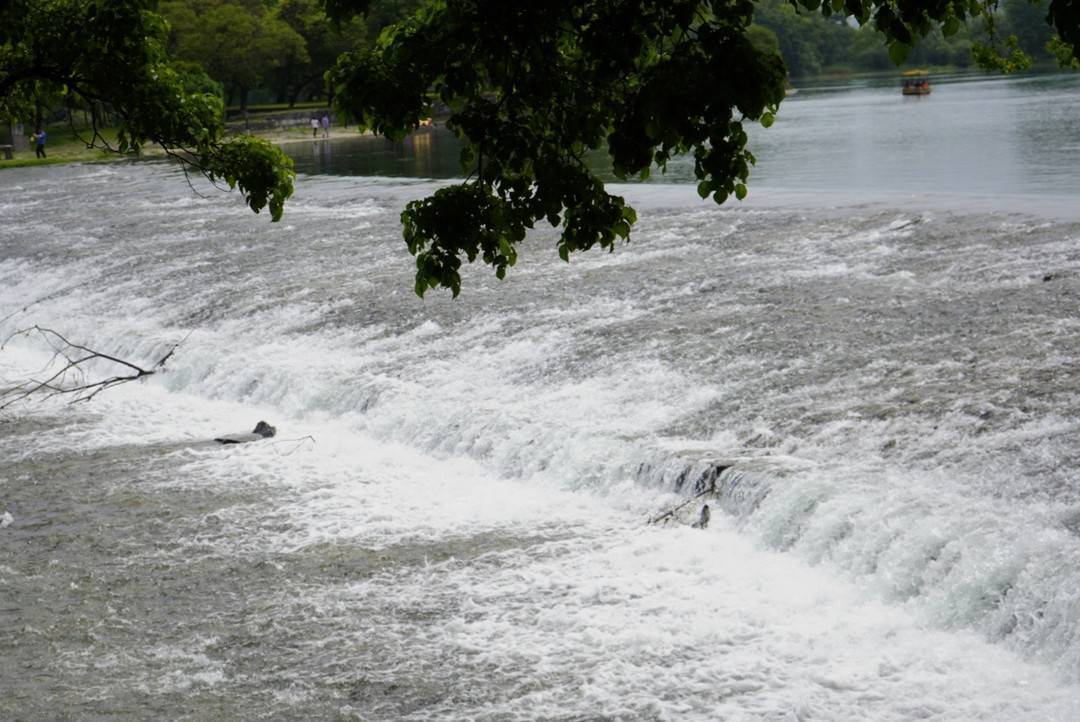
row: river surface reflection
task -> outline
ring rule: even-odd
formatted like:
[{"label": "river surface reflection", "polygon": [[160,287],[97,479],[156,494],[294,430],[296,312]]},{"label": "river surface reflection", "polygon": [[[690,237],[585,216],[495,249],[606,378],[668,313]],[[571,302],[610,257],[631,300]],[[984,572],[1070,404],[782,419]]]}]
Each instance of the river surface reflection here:
[{"label": "river surface reflection", "polygon": [[[751,176],[751,187],[836,192],[935,193],[1025,196],[1076,196],[1080,189],[1080,75],[1062,74],[1003,77],[966,74],[936,77],[930,97],[903,97],[894,78],[864,78],[806,84],[784,102],[773,128],[750,127],[750,147],[759,160]],[[398,143],[368,136],[288,146],[299,172],[309,174],[442,178],[460,177],[459,141],[443,128],[423,129]],[[693,182],[693,162],[689,157],[673,160],[666,174],[656,174],[649,182]],[[608,179],[613,179],[602,155],[595,156],[595,169]]]},{"label": "river surface reflection", "polygon": [[298,172],[313,175],[373,176],[444,179],[462,176],[459,155],[462,144],[453,134],[444,128],[421,128],[400,142],[369,135],[358,135],[353,138],[308,141],[286,144],[285,149],[293,158]]}]

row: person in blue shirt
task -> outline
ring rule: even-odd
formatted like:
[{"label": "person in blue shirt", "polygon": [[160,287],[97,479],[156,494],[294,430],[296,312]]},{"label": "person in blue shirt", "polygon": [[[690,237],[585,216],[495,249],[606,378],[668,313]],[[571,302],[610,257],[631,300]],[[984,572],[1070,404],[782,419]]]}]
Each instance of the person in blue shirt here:
[{"label": "person in blue shirt", "polygon": [[32,135],[32,141],[34,141],[36,149],[36,158],[46,158],[45,148],[46,136],[46,132],[40,128]]}]

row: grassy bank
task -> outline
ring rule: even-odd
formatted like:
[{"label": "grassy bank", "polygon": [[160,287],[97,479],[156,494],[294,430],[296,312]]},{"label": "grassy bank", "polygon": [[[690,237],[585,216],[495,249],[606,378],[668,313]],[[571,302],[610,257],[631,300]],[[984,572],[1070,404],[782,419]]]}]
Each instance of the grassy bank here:
[{"label": "grassy bank", "polygon": [[[46,126],[47,139],[45,147],[46,159],[37,158],[33,145],[26,150],[14,152],[12,160],[0,159],[0,168],[22,167],[63,163],[107,161],[128,158],[132,156],[109,152],[94,148],[87,148],[86,142],[65,125]],[[101,135],[111,143],[116,142],[116,128],[108,128],[101,131]]]},{"label": "grassy bank", "polygon": [[[152,145],[144,146],[140,155],[123,154],[86,147],[86,143],[66,125],[46,126],[47,137],[46,150],[47,158],[41,159],[36,157],[34,148],[15,152],[11,160],[0,159],[0,169],[67,163],[90,162],[104,162],[129,159],[136,157],[151,157],[164,155],[159,147]],[[313,142],[312,133],[310,127],[299,127],[262,131],[251,130],[251,135],[263,138],[277,145],[306,141]],[[348,128],[336,126],[330,128],[330,138],[351,137],[358,135],[355,126]],[[106,128],[100,134],[112,144],[116,142],[117,128]],[[321,140],[322,133],[321,128],[318,134]]]},{"label": "grassy bank", "polygon": [[[329,107],[326,101],[307,101],[303,102],[298,102],[291,107],[286,103],[273,103],[249,105],[247,109],[250,115],[280,113],[284,112],[288,113],[309,111],[313,109],[319,110]],[[231,118],[242,116],[242,109],[238,106],[231,106],[226,109],[226,115]]]}]

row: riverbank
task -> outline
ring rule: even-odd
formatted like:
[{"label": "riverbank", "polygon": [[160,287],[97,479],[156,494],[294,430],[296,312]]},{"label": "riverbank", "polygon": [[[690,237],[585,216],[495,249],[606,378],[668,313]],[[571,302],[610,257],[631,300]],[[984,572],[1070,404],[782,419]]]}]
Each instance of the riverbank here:
[{"label": "riverbank", "polygon": [[[279,129],[271,131],[256,132],[250,133],[257,137],[263,138],[276,145],[310,142],[318,142],[324,139],[320,130],[317,137],[313,138],[311,128],[291,128],[289,129]],[[361,133],[354,127],[332,127],[328,130],[330,139],[353,137],[364,134],[370,134],[370,132]]]},{"label": "riverbank", "polygon": [[[28,143],[25,149],[15,149],[11,159],[0,159],[0,168],[11,168],[68,163],[93,162],[124,159],[131,156],[87,146],[89,134],[77,135],[68,127],[46,127],[47,139],[45,149],[47,158],[37,158],[32,143]],[[116,129],[106,129],[101,134],[112,144],[116,143]]]},{"label": "riverbank", "polygon": [[[56,129],[48,128],[47,157],[43,159],[36,157],[33,148],[15,151],[12,159],[0,159],[0,169],[72,163],[87,163],[110,162],[136,158],[165,157],[165,150],[156,144],[146,144],[138,155],[105,150],[95,147],[88,147],[84,137],[78,137],[68,129]],[[262,131],[254,130],[249,135],[265,139],[276,145],[281,145],[304,142],[318,142],[323,140],[321,129],[318,138],[313,139],[310,128],[297,127]],[[359,134],[355,126],[349,127],[331,127],[328,134],[331,139],[355,136]],[[116,129],[105,129],[101,135],[115,145]]]}]

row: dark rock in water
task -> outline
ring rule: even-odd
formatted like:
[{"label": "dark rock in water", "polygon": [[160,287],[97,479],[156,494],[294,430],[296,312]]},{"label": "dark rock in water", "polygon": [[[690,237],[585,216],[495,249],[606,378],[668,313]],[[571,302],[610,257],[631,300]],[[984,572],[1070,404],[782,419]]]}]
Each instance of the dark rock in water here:
[{"label": "dark rock in water", "polygon": [[695,480],[694,487],[694,493],[713,492],[717,491],[716,483],[723,472],[731,467],[730,465],[716,463],[711,465]]},{"label": "dark rock in water", "polygon": [[226,435],[214,439],[214,441],[223,444],[231,444],[246,443],[272,437],[276,435],[276,428],[263,421],[258,421],[252,433],[243,433]]},{"label": "dark rock in water", "polygon": [[692,467],[688,466],[679,473],[679,474],[674,480],[673,487],[676,492],[681,491],[682,488],[690,474]]},{"label": "dark rock in water", "polygon": [[263,437],[264,438],[269,438],[276,435],[276,428],[263,421],[259,421],[254,428],[253,433]]},{"label": "dark rock in water", "polygon": [[698,521],[691,526],[694,528],[706,529],[708,525],[711,517],[711,512],[707,503],[702,508]]}]

